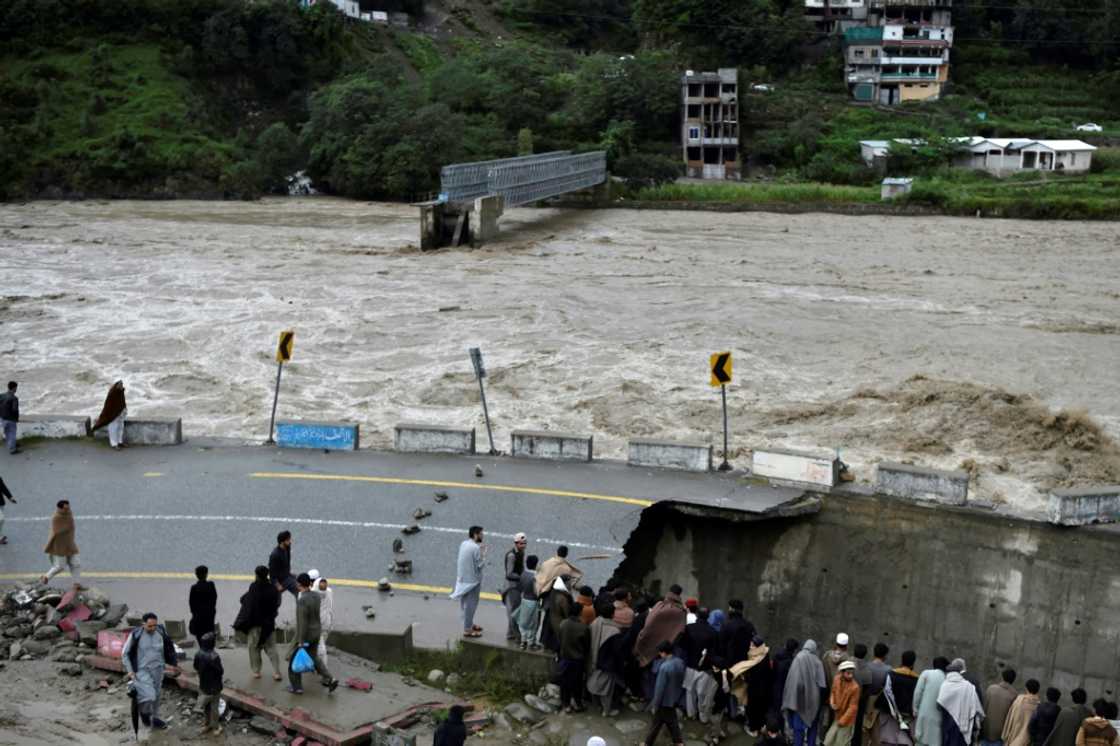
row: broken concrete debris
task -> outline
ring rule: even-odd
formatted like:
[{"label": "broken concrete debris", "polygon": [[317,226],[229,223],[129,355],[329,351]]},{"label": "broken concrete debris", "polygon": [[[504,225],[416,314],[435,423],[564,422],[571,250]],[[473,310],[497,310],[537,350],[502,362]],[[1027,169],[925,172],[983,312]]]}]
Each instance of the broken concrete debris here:
[{"label": "broken concrete debris", "polygon": [[413,517],[416,520],[421,520],[431,516],[432,512],[423,508],[418,507],[414,512]]},{"label": "broken concrete debris", "polygon": [[[106,593],[94,588],[63,593],[40,583],[22,584],[0,595],[0,628],[4,637],[11,640],[7,649],[9,660],[18,660],[43,657],[72,664],[97,646],[97,632],[117,626],[128,610],[124,604],[112,605]],[[68,673],[73,668],[65,668]]]},{"label": "broken concrete debris", "polygon": [[412,535],[420,532],[420,526],[414,524],[401,529],[401,533],[407,535]]},{"label": "broken concrete debris", "polygon": [[439,491],[434,493],[435,502],[440,503],[446,501],[449,497],[446,492]]}]

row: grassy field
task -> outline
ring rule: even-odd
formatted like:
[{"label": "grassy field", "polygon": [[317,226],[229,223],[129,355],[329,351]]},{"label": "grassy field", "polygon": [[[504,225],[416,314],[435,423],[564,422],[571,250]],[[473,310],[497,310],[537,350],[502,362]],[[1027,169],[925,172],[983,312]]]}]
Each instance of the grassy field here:
[{"label": "grassy field", "polygon": [[641,201],[723,203],[736,204],[821,203],[846,204],[875,202],[879,200],[879,187],[869,187],[811,183],[776,183],[764,184],[717,182],[708,184],[678,183],[642,188],[633,195],[634,199]]}]

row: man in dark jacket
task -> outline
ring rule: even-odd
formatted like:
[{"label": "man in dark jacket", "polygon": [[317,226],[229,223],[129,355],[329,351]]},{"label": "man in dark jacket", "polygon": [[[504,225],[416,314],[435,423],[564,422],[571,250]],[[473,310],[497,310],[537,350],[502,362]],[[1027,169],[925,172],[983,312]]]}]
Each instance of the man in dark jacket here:
[{"label": "man in dark jacket", "polygon": [[682,689],[685,671],[684,661],[674,656],[672,643],[665,641],[659,645],[657,651],[659,658],[653,696],[650,702],[650,708],[654,715],[650,730],[643,742],[648,746],[653,746],[662,728],[667,726],[675,746],[683,746],[683,736],[678,722],[676,706]]},{"label": "man in dark jacket", "polygon": [[515,534],[513,547],[505,553],[504,564],[506,586],[502,594],[502,600],[507,612],[507,627],[506,640],[516,643],[520,643],[521,639],[519,628],[515,620],[517,609],[521,602],[520,578],[525,568],[525,554],[527,543],[527,538],[525,534],[520,532]]},{"label": "man in dark jacket", "polygon": [[327,687],[329,692],[334,692],[340,682],[334,677],[318,655],[318,645],[321,635],[320,608],[320,595],[310,590],[312,582],[308,573],[301,573],[296,580],[297,588],[296,631],[287,656],[290,685],[287,690],[293,694],[303,694],[302,674],[294,670],[293,666],[297,652],[302,648],[310,657],[314,664],[315,670],[320,676],[323,686]]},{"label": "man in dark jacket", "polygon": [[292,536],[290,531],[285,530],[280,532],[277,537],[277,546],[272,550],[269,560],[269,571],[271,579],[278,592],[288,591],[298,598],[298,594],[296,586],[296,580],[291,571],[291,554]]},{"label": "man in dark jacket", "polygon": [[791,638],[786,641],[785,647],[774,656],[773,663],[773,681],[769,713],[781,717],[781,704],[788,674],[794,658],[800,649],[800,641]]},{"label": "man in dark jacket", "polygon": [[191,635],[195,636],[201,647],[201,637],[215,631],[215,623],[217,596],[215,584],[208,580],[208,568],[200,564],[195,571],[197,582],[191,586],[189,594],[189,605],[191,616],[189,623],[188,630]]},{"label": "man in dark jacket", "polygon": [[682,638],[682,647],[684,651],[686,668],[696,670],[700,668],[701,657],[705,649],[711,655],[719,655],[719,634],[711,626],[709,622],[709,610],[701,607],[696,613],[696,621],[686,626]]},{"label": "man in dark jacket", "polygon": [[569,609],[569,616],[560,626],[558,633],[559,643],[559,666],[561,697],[561,704],[568,713],[584,711],[583,700],[585,661],[589,653],[590,645],[590,632],[588,626],[581,621],[582,607],[574,603]]},{"label": "man in dark jacket", "polygon": [[731,600],[728,605],[728,616],[719,632],[719,640],[722,657],[729,668],[740,662],[748,659],[751,640],[755,635],[755,627],[744,618],[744,608],[741,600]]},{"label": "man in dark jacket", "polygon": [[1078,730],[1085,719],[1093,716],[1093,711],[1086,705],[1087,699],[1087,694],[1084,689],[1078,688],[1071,692],[1072,706],[1063,708],[1059,714],[1052,732],[1043,746],[1076,746],[1076,738]]},{"label": "man in dark jacket", "polygon": [[0,398],[0,419],[6,444],[10,454],[18,454],[17,441],[17,433],[19,417],[19,404],[16,392],[18,385],[16,381],[10,381],[7,386],[7,390]]},{"label": "man in dark jacket", "polygon": [[1030,738],[1031,746],[1042,746],[1053,730],[1061,709],[1058,703],[1062,694],[1058,689],[1051,687],[1046,690],[1046,701],[1039,704],[1031,718],[1028,727],[1028,731]]},{"label": "man in dark jacket", "polygon": [[273,677],[275,681],[281,681],[279,657],[275,646],[274,637],[275,623],[281,600],[280,593],[270,581],[268,567],[261,565],[255,569],[255,580],[240,600],[241,608],[233,626],[235,630],[246,634],[250,665],[253,679],[261,678],[261,651],[265,653],[269,659],[274,672]]},{"label": "man in dark jacket", "polygon": [[212,631],[200,636],[199,641],[200,650],[195,654],[193,665],[199,679],[199,694],[195,710],[203,711],[204,727],[200,735],[205,735],[211,732],[215,735],[221,734],[222,730],[219,719],[219,696],[223,688],[224,669],[219,655],[215,649],[215,637]]},{"label": "man in dark jacket", "polygon": [[7,537],[3,534],[4,518],[3,508],[5,504],[5,500],[9,501],[15,505],[17,502],[8,488],[0,478],[0,545],[7,544]]},{"label": "man in dark jacket", "polygon": [[437,728],[433,740],[433,746],[464,746],[467,736],[466,727],[463,721],[464,709],[461,705],[452,705],[449,710],[447,720]]}]

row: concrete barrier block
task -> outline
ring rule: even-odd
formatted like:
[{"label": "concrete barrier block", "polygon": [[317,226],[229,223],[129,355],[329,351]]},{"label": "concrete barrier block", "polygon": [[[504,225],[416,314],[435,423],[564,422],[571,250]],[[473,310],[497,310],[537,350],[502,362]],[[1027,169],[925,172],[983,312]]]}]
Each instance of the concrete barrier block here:
[{"label": "concrete barrier block", "polygon": [[302,448],[332,450],[357,450],[359,446],[359,425],[349,423],[332,423],[301,421],[276,421],[275,441],[279,447],[290,448]]},{"label": "concrete barrier block", "polygon": [[964,471],[946,471],[923,468],[899,463],[886,462],[878,464],[876,488],[878,492],[890,496],[914,500],[932,501],[949,505],[964,505],[967,501],[969,474]]},{"label": "concrete barrier block", "polygon": [[400,423],[394,427],[394,448],[399,451],[414,452],[435,452],[473,454],[476,452],[476,437],[474,428],[466,429],[416,423]]},{"label": "concrete barrier block", "polygon": [[[181,419],[156,420],[152,419],[126,419],[124,427],[124,443],[130,445],[177,445],[183,443]],[[107,428],[102,428],[94,433],[95,437],[102,439],[108,439]]]},{"label": "concrete barrier block", "polygon": [[411,656],[414,648],[412,627],[411,623],[401,633],[365,632],[342,630],[331,630],[327,641],[329,646],[365,659],[388,663],[402,663]]},{"label": "concrete barrier block", "polygon": [[1060,525],[1075,526],[1097,523],[1108,523],[1120,521],[1120,485],[1107,485],[1073,489],[1056,490],[1051,493],[1049,504],[1049,518],[1052,523]]},{"label": "concrete barrier block", "polygon": [[544,431],[513,431],[512,436],[512,448],[511,452],[514,457],[521,457],[562,460],[592,461],[593,437]]},{"label": "concrete barrier block", "polygon": [[752,475],[785,481],[816,485],[831,488],[837,483],[839,474],[839,460],[833,455],[777,449],[773,450],[763,450],[755,449],[752,455]]},{"label": "concrete barrier block", "polygon": [[91,422],[88,416],[48,415],[25,415],[21,417],[17,432],[17,439],[34,438],[77,438],[88,437],[90,433]]},{"label": "concrete barrier block", "polygon": [[712,470],[713,452],[712,444],[662,441],[649,439],[630,439],[628,446],[628,464],[636,466],[649,466],[701,472]]}]

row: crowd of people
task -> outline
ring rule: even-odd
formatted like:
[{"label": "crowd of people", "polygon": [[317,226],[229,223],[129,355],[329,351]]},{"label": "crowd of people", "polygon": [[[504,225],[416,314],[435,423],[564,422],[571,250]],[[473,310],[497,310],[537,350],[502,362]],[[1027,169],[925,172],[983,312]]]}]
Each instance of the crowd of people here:
[{"label": "crowd of people", "polygon": [[[1069,693],[1070,704],[1062,706],[1063,693],[1051,686],[1040,700],[1040,682],[1031,678],[1019,692],[1016,671],[1004,667],[999,681],[985,688],[962,659],[934,656],[926,670],[917,671],[918,653],[907,649],[893,665],[887,644],[851,644],[848,634],[838,633],[830,650],[820,652],[815,641],[788,639],[775,651],[747,617],[743,602],[732,599],[722,609],[709,609],[673,584],[662,598],[644,597],[613,581],[596,590],[582,583],[583,573],[568,560],[568,547],[561,546],[545,561],[526,553],[525,535],[517,534],[503,561],[508,642],[530,649],[548,648],[553,654],[563,710],[577,713],[592,705],[607,717],[616,716],[627,702],[640,702],[654,715],[644,743],[653,744],[662,730],[667,730],[674,744],[683,744],[680,717],[692,718],[706,725],[708,742],[717,742],[737,725],[767,746],[1039,746],[1120,746],[1117,702],[1098,699],[1089,706],[1087,693],[1079,688]],[[464,637],[478,636],[473,616],[482,579],[483,529],[475,525],[460,548],[455,596],[461,600]]]}]

